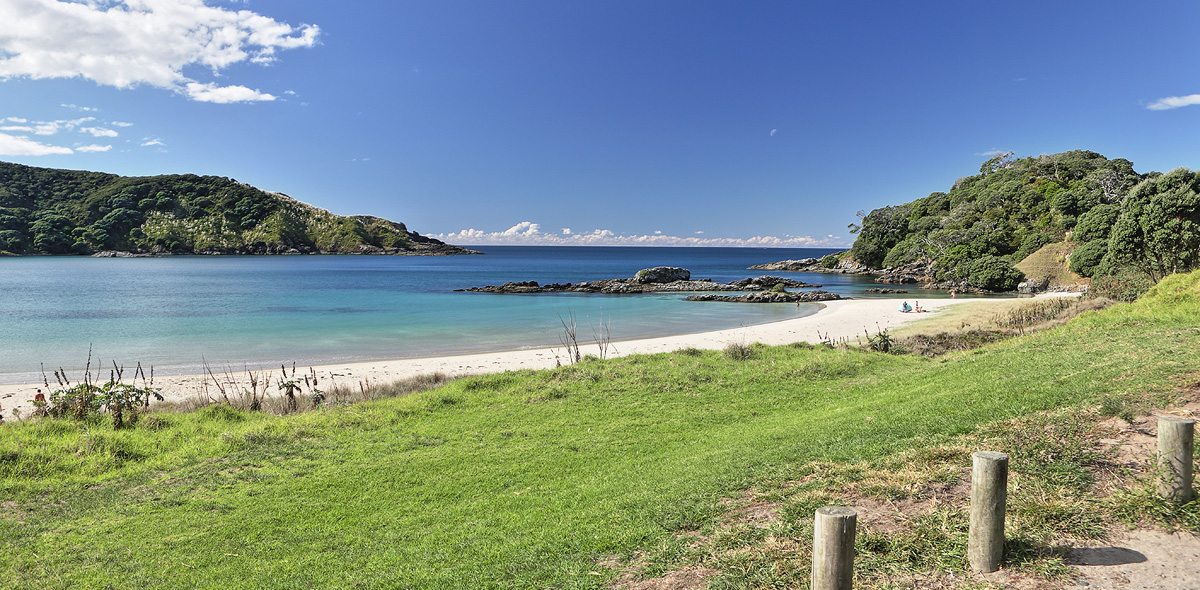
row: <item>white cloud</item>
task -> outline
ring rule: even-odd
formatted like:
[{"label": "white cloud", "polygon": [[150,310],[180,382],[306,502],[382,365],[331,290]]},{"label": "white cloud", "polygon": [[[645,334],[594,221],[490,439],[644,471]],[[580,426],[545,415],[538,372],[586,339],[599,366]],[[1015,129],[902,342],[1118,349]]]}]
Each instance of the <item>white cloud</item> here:
[{"label": "white cloud", "polygon": [[239,102],[273,101],[277,98],[272,95],[238,85],[220,87],[212,83],[203,84],[195,82],[188,82],[185,88],[185,93],[194,100],[202,102],[208,102],[224,104]]},{"label": "white cloud", "polygon": [[562,228],[561,232],[562,232],[563,235],[572,235],[572,231],[571,228]]},{"label": "white cloud", "polygon": [[61,107],[66,108],[72,110],[83,112],[94,112],[98,110],[98,109],[91,107],[80,106],[73,104],[60,104]]},{"label": "white cloud", "polygon": [[198,101],[223,102],[267,101],[276,97],[238,84],[224,87],[198,81],[182,74],[186,66],[203,66],[218,76],[223,68],[242,62],[268,64],[276,60],[276,50],[315,46],[320,29],[314,25],[293,26],[247,10],[236,11],[207,5],[204,0],[87,0],[83,2],[51,0],[5,0],[0,3],[0,79],[27,76],[34,79],[83,77],[102,85],[124,88],[142,85],[174,90]]},{"label": "white cloud", "polygon": [[139,145],[142,147],[159,146],[166,146],[160,139],[152,138],[145,138],[143,142]]},{"label": "white cloud", "polygon": [[1193,105],[1200,104],[1200,94],[1193,94],[1185,96],[1165,97],[1153,102],[1145,107],[1150,110],[1168,110]]},{"label": "white cloud", "polygon": [[71,154],[74,152],[69,148],[44,144],[22,136],[15,136],[0,132],[0,155],[9,156],[30,156]]},{"label": "white cloud", "polygon": [[121,127],[128,127],[133,126],[133,123],[123,122],[118,121],[114,121],[110,123],[114,126]]},{"label": "white cloud", "polygon": [[80,127],[81,132],[89,133],[95,137],[114,137],[118,136],[118,132],[107,128],[89,127]]},{"label": "white cloud", "polygon": [[507,236],[523,236],[530,237],[538,235],[540,231],[540,225],[535,223],[525,221],[517,224],[503,232],[502,235]]},{"label": "white cloud", "polygon": [[[86,145],[72,149],[68,147],[51,145],[40,140],[31,140],[26,134],[44,137],[56,136],[67,133],[77,133],[92,137],[116,137],[120,134],[115,130],[103,126],[83,125],[97,121],[96,117],[84,117],[70,120],[34,121],[24,118],[10,116],[0,120],[0,122],[20,123],[15,125],[1,125],[0,132],[5,132],[0,155],[27,155],[70,154],[80,152],[108,151],[112,146]],[[90,110],[72,105],[60,105],[73,110]]]},{"label": "white cloud", "polygon": [[561,234],[548,234],[538,231],[539,224],[525,221],[503,231],[487,232],[474,228],[448,233],[428,234],[432,237],[451,243],[469,245],[546,245],[569,246],[676,246],[721,247],[844,247],[847,245],[838,237],[826,236],[821,238],[788,236],[784,237],[758,236],[747,238],[718,238],[684,237],[665,235],[659,231],[652,235],[622,235],[608,229],[597,229],[584,233],[564,230]]}]

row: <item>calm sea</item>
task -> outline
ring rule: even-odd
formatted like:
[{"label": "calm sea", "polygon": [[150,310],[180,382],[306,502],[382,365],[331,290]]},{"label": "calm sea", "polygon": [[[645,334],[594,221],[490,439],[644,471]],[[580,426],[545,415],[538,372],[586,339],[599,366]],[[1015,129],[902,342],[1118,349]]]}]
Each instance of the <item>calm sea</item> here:
[{"label": "calm sea", "polygon": [[[157,374],[196,372],[205,360],[215,367],[271,366],[430,356],[560,345],[561,318],[577,317],[581,342],[592,342],[592,328],[607,322],[614,340],[690,333],[776,321],[816,312],[818,306],[693,303],[676,294],[609,296],[574,294],[504,295],[457,293],[454,289],[516,281],[570,282],[632,276],[639,269],[662,265],[690,268],[693,276],[725,282],[765,273],[746,269],[753,264],[828,254],[828,249],[573,247],[482,247],[482,256],[428,257],[353,256],[176,256],[134,259],[65,257],[0,258],[0,382],[40,381],[42,368],[82,368],[89,354],[106,364],[154,366]],[[825,290],[856,296],[873,283],[865,277],[774,272],[825,286]]]}]

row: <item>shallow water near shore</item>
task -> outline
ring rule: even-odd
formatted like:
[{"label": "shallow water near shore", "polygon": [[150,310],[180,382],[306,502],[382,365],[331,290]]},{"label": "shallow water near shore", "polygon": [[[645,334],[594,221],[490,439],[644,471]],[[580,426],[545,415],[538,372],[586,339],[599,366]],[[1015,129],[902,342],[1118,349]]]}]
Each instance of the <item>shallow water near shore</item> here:
[{"label": "shallow water near shore", "polygon": [[425,257],[363,256],[172,256],[157,258],[28,257],[0,259],[0,383],[33,382],[61,367],[71,371],[83,368],[91,348],[93,364],[154,367],[157,374],[197,373],[206,361],[216,370],[331,363],[560,346],[564,321],[575,315],[582,352],[596,354],[595,336],[607,324],[613,341],[699,332],[770,322],[816,313],[820,305],[700,303],[683,301],[683,293],[613,296],[578,294],[500,295],[458,292],[454,289],[516,281],[573,282],[632,276],[638,269],[662,265],[689,267],[694,277],[724,282],[770,273],[823,285],[825,290],[858,297],[875,282],[869,277],[746,270],[752,264],[825,255],[830,249],[562,247],[508,247],[480,247],[483,256]]}]

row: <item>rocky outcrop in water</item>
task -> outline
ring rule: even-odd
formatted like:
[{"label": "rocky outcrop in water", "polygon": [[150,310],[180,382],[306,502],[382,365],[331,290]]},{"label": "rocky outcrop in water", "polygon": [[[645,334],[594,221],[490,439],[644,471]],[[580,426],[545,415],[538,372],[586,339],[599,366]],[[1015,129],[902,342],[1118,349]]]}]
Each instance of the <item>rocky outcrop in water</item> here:
[{"label": "rocky outcrop in water", "polygon": [[632,294],[662,292],[706,292],[759,291],[789,288],[797,289],[821,287],[792,279],[767,275],[725,283],[718,283],[709,279],[691,280],[689,270],[675,267],[657,267],[640,271],[635,277],[571,283],[554,283],[542,285],[535,281],[510,282],[496,286],[473,287],[457,291],[510,294],[552,293],[565,292],[612,294]]},{"label": "rocky outcrop in water", "polygon": [[766,291],[737,296],[707,294],[699,295],[692,295],[684,298],[688,301],[712,301],[746,303],[777,303],[814,302],[843,299],[838,294],[821,291],[797,292],[776,292]]},{"label": "rocky outcrop in water", "polygon": [[643,269],[637,272],[633,280],[640,284],[653,284],[669,283],[683,281],[690,281],[691,277],[690,271],[685,268],[660,266],[648,269]]},{"label": "rocky outcrop in water", "polygon": [[805,258],[796,260],[786,260],[751,266],[750,270],[763,270],[820,273],[831,274],[876,274],[876,272],[865,266],[849,260],[840,260],[832,267],[828,268],[822,265],[819,258]]}]

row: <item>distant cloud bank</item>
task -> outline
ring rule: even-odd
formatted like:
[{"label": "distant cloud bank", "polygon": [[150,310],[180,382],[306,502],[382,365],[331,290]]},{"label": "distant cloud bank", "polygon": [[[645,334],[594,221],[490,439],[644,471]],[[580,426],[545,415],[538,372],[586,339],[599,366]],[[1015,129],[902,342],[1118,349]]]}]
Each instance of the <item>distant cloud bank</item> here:
[{"label": "distant cloud bank", "polygon": [[113,0],[78,2],[50,0],[5,0],[0,3],[0,79],[27,76],[35,79],[83,77],[102,85],[125,88],[142,84],[172,90],[197,101],[220,103],[270,101],[276,96],[240,85],[220,86],[191,79],[183,74],[184,67],[200,65],[218,75],[222,69],[245,61],[262,65],[275,61],[276,50],[315,46],[320,29],[315,25],[292,26],[247,10],[236,11],[206,5],[204,0]]},{"label": "distant cloud bank", "polygon": [[1169,97],[1163,98],[1146,105],[1149,110],[1168,110],[1188,106],[1200,104],[1200,94],[1190,94],[1192,95]]},{"label": "distant cloud bank", "polygon": [[652,235],[622,235],[607,229],[596,229],[589,232],[577,232],[569,228],[564,228],[558,233],[542,233],[540,224],[523,221],[503,231],[488,232],[472,228],[455,232],[427,234],[431,237],[454,244],[465,245],[544,245],[567,246],[678,246],[701,247],[774,247],[779,248],[824,247],[837,248],[846,247],[844,240],[832,235],[820,238],[796,237],[755,236],[750,238],[718,238],[698,237],[704,232],[697,232],[697,236],[689,237],[670,236],[657,232]]}]

